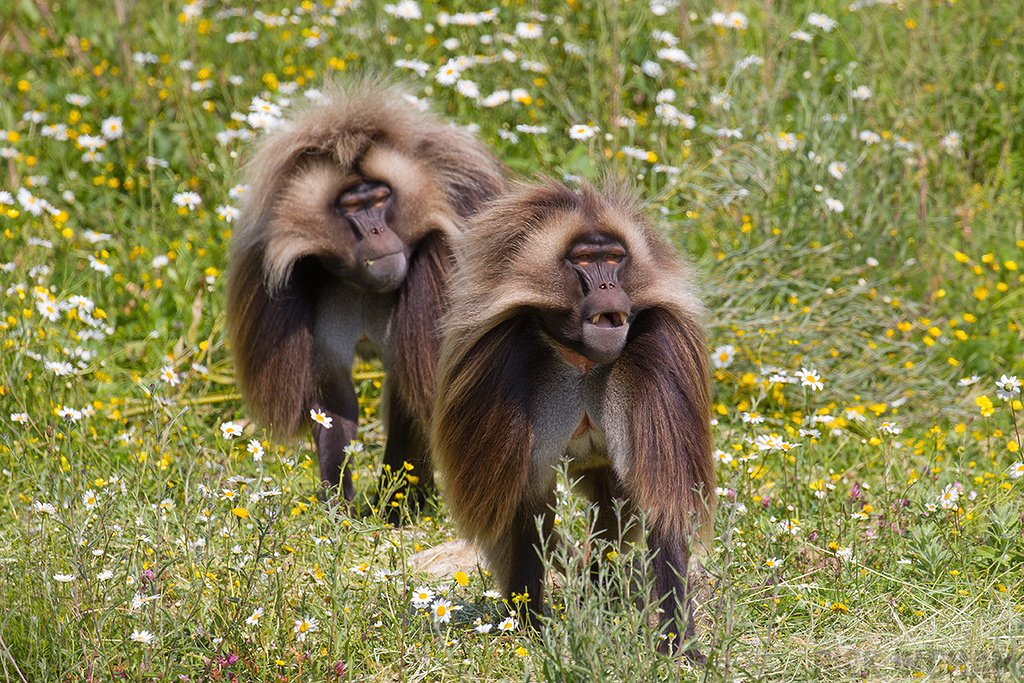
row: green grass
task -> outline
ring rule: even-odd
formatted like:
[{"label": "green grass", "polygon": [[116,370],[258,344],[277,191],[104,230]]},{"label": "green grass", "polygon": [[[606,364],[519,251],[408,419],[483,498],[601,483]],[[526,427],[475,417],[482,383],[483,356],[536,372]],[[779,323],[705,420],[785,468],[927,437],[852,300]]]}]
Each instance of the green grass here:
[{"label": "green grass", "polygon": [[[1024,669],[1024,542],[1018,397],[998,398],[997,380],[1024,373],[1024,263],[1024,20],[1011,4],[982,1],[711,3],[580,2],[419,5],[421,18],[400,19],[374,2],[261,3],[258,12],[219,5],[16,1],[0,18],[0,674],[11,681],[204,680],[793,680],[1020,680]],[[672,239],[695,260],[704,279],[711,349],[721,361],[713,382],[721,493],[715,540],[697,573],[699,645],[710,661],[705,671],[653,654],[642,558],[629,553],[601,565],[603,591],[592,585],[578,552],[604,553],[588,539],[586,512],[576,500],[560,500],[562,550],[555,563],[551,626],[539,634],[497,628],[505,616],[483,571],[439,580],[408,570],[408,557],[456,534],[444,511],[403,530],[347,517],[316,499],[316,457],[308,444],[280,448],[248,420],[235,387],[224,327],[223,283],[239,167],[250,151],[248,110],[255,96],[283,105],[334,78],[366,72],[392,74],[456,123],[473,126],[516,173],[595,176],[608,170],[635,181]],[[382,453],[378,366],[364,365],[356,373],[364,414],[357,486],[367,490]],[[461,73],[481,94],[468,98],[433,78],[449,57],[481,56]],[[715,26],[713,12],[743,12],[746,28]],[[437,623],[427,610],[441,595],[457,608]],[[658,31],[675,39],[697,68],[678,63]],[[600,130],[588,140],[573,140],[569,128],[585,123]],[[425,77],[393,65],[400,59],[422,61]],[[813,11],[837,22],[828,32],[807,21]],[[795,378],[801,369],[816,371],[821,389]],[[511,100],[491,107],[482,101],[504,89]],[[424,587],[434,596],[422,609],[413,598]],[[230,421],[244,433],[227,439],[220,428]],[[446,20],[494,8],[468,23]],[[298,623],[317,621],[300,639]]]}]

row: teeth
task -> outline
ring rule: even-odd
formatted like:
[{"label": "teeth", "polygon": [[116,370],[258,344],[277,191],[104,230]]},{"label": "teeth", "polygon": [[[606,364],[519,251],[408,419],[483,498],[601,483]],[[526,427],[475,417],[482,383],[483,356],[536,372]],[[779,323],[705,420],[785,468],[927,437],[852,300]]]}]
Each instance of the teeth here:
[{"label": "teeth", "polygon": [[588,319],[589,322],[594,325],[599,325],[602,318],[606,316],[609,321],[611,322],[613,327],[619,327],[625,325],[627,317],[625,313],[621,312],[608,313],[598,314]]}]

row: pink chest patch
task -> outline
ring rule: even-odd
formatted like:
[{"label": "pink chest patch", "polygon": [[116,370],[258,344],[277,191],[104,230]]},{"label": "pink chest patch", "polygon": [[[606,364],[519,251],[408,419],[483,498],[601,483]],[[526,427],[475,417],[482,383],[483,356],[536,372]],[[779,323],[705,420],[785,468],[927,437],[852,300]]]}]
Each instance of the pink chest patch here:
[{"label": "pink chest patch", "polygon": [[[576,368],[585,376],[595,364],[584,356],[558,344],[556,347],[560,353],[572,366]],[[585,435],[590,430],[595,428],[590,420],[588,415],[585,413],[579,425],[570,437],[574,440]]]},{"label": "pink chest patch", "polygon": [[585,413],[579,425],[571,436],[572,439],[576,439],[585,435],[589,430],[594,429],[594,426],[589,419],[589,414]]},{"label": "pink chest patch", "polygon": [[558,344],[557,349],[568,362],[579,370],[585,376],[595,364],[584,356]]}]

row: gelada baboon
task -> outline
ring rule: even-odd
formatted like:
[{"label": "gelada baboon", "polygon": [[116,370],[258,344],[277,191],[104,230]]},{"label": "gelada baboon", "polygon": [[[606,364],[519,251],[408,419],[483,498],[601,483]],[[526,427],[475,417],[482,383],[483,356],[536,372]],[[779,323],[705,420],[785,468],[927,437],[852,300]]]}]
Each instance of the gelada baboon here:
[{"label": "gelada baboon", "polygon": [[[307,105],[261,140],[247,168],[248,186],[241,219],[233,239],[227,304],[230,335],[238,380],[250,411],[280,439],[296,438],[311,424],[318,453],[321,480],[331,487],[341,486],[345,499],[353,500],[354,489],[344,450],[355,437],[359,410],[351,373],[354,355],[380,358],[385,370],[384,401],[387,441],[383,462],[386,471],[406,476],[421,496],[433,488],[433,472],[427,451],[438,345],[435,323],[445,306],[445,287],[451,256],[449,242],[485,199],[506,188],[503,166],[474,135],[421,111],[396,88],[369,79],[328,91],[325,102]],[[314,410],[332,421],[330,428],[310,419]]]},{"label": "gelada baboon", "polygon": [[[528,594],[525,617],[533,622],[541,607],[544,578],[535,517],[542,516],[545,537],[552,528],[557,463],[567,460],[576,486],[598,506],[597,522],[607,540],[618,541],[615,501],[623,501],[626,513],[646,513],[655,592],[662,601],[661,650],[674,651],[694,632],[686,581],[691,539],[707,539],[712,530],[715,478],[711,449],[708,354],[691,270],[656,232],[629,191],[610,182],[603,191],[584,184],[578,193],[554,181],[519,187],[488,205],[456,241],[456,266],[450,285],[450,310],[442,320],[442,341],[431,444],[442,475],[447,504],[462,533],[478,542],[505,597]],[[700,658],[695,647],[686,654]]]}]

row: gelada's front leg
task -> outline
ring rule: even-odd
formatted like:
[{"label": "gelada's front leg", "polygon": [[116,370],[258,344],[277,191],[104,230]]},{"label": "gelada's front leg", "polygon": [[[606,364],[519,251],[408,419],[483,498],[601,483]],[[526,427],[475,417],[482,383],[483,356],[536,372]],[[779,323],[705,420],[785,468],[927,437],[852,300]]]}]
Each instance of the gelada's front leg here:
[{"label": "gelada's front leg", "polygon": [[541,540],[536,521],[537,516],[543,515],[542,531],[545,541],[550,540],[554,515],[550,508],[555,499],[551,497],[542,503],[534,502],[525,502],[520,505],[513,519],[503,533],[484,543],[484,550],[494,575],[509,605],[522,623],[529,627],[539,627],[543,609],[545,580],[544,563],[542,557]]},{"label": "gelada's front leg", "polygon": [[663,637],[657,649],[664,654],[683,654],[687,659],[696,663],[704,663],[706,659],[695,646],[681,651],[687,642],[692,640],[695,630],[690,597],[687,582],[689,551],[685,542],[674,539],[660,529],[655,528],[649,533],[648,540],[649,551],[654,555],[652,562],[654,577],[654,589],[656,597],[661,600],[660,632]]},{"label": "gelada's front leg", "polygon": [[422,428],[415,420],[400,396],[393,392],[388,402],[387,439],[378,486],[378,504],[383,507],[381,514],[391,524],[397,526],[409,517],[418,515],[434,491],[434,471],[429,455],[428,443]]},{"label": "gelada's front leg", "polygon": [[313,435],[318,455],[321,481],[329,491],[329,495],[334,494],[340,485],[342,494],[345,500],[351,502],[355,496],[350,463],[346,462],[349,457],[345,450],[357,436],[358,402],[354,387],[349,383],[321,388],[320,397],[311,408],[326,417],[322,423],[313,418],[312,423]]}]

